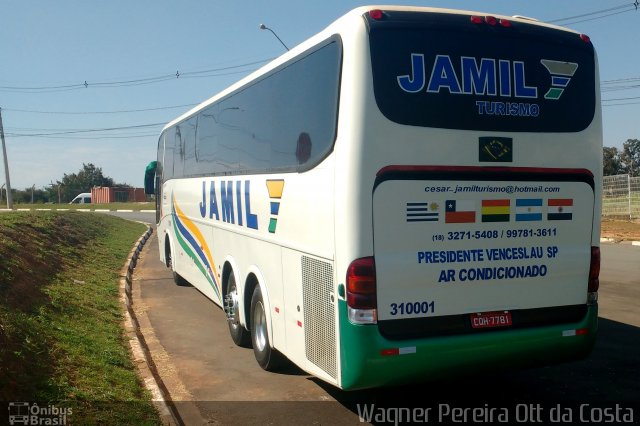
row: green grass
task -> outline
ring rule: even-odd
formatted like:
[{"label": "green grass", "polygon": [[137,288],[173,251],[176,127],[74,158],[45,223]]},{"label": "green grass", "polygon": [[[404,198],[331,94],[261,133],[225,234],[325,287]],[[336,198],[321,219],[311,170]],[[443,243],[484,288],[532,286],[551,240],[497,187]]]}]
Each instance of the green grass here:
[{"label": "green grass", "polygon": [[119,298],[119,273],[133,244],[146,229],[143,225],[108,216],[49,212],[0,214],[0,350],[0,401],[37,401],[40,405],[53,404],[74,409],[70,421],[75,424],[158,424],[159,420],[148,393],[143,387],[132,362],[122,324],[123,316]]},{"label": "green grass", "polygon": [[[72,210],[84,209],[91,210],[101,209],[114,210],[132,210],[136,211],[147,210],[155,210],[155,202],[140,202],[136,203],[132,202],[123,202],[121,203],[93,204],[59,204],[55,203],[49,204],[26,204],[22,203],[13,205],[13,209],[29,209],[33,210],[40,209],[65,210],[67,209]],[[6,208],[6,202],[0,205],[0,208]]]}]

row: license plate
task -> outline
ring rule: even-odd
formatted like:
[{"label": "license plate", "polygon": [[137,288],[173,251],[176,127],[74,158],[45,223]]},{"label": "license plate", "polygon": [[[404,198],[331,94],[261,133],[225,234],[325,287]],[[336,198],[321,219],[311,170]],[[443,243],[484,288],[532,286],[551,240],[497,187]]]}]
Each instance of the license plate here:
[{"label": "license plate", "polygon": [[499,312],[487,312],[474,314],[470,314],[471,326],[475,329],[490,328],[503,327],[507,327],[512,325],[512,321],[511,312],[507,311],[501,311]]}]

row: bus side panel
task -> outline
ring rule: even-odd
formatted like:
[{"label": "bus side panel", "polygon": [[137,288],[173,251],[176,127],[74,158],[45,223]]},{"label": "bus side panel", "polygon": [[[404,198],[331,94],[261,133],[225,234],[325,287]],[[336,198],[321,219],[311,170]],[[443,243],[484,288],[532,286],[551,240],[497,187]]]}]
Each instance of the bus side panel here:
[{"label": "bus side panel", "polygon": [[337,369],[337,325],[335,319],[335,291],[333,258],[334,252],[334,185],[333,172],[334,158],[331,154],[320,166],[307,172],[294,175],[283,175],[284,188],[277,217],[277,228],[274,236],[278,244],[282,246],[282,266],[284,307],[280,314],[284,319],[287,343],[285,355],[303,369],[331,383],[336,383]]},{"label": "bus side panel", "polygon": [[[166,189],[165,194],[172,200],[168,207],[172,213],[166,220],[175,255],[174,267],[177,272],[218,305],[224,297],[221,277],[223,265],[228,260],[233,267],[240,297],[245,303],[240,306],[242,322],[249,328],[249,305],[255,282],[261,287],[265,305],[271,344],[302,368],[335,384],[337,373],[336,324],[334,312],[335,291],[333,269],[334,226],[333,215],[333,157],[329,156],[321,165],[305,173],[184,179]],[[333,320],[327,332],[317,333],[318,312]],[[316,292],[316,285],[324,285],[326,289]],[[304,288],[311,291],[303,295]],[[323,271],[319,275],[317,266]]]}]

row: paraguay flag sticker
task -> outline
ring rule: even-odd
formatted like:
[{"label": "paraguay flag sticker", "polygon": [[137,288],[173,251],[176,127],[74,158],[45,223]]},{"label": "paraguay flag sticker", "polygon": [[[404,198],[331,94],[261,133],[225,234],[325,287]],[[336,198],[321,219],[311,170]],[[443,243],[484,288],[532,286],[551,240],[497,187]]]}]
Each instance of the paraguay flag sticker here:
[{"label": "paraguay flag sticker", "polygon": [[548,199],[547,204],[547,220],[572,220],[573,204],[573,199]]}]

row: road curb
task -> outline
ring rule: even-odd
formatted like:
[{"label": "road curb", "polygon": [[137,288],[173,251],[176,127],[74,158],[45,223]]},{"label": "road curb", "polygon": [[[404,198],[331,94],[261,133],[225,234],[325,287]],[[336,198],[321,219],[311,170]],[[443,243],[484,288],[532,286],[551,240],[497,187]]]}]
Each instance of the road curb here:
[{"label": "road curb", "polygon": [[153,232],[152,228],[147,225],[147,231],[140,237],[131,251],[129,257],[120,274],[120,298],[124,308],[124,327],[138,373],[142,381],[152,396],[152,402],[159,413],[162,424],[170,426],[184,424],[177,415],[175,406],[166,398],[167,392],[166,388],[155,370],[148,348],[140,331],[140,326],[133,308],[132,293],[133,273],[142,248]]},{"label": "road curb", "polygon": [[149,210],[117,209],[98,209],[78,208],[74,209],[66,208],[16,208],[12,209],[0,208],[0,212],[12,212],[16,211],[19,212],[42,211],[51,211],[64,212],[68,211],[91,212],[96,212],[100,213],[107,212],[134,213],[151,213],[155,214],[155,210]]},{"label": "road curb", "polygon": [[640,241],[626,240],[613,238],[603,237],[599,239],[601,243],[620,243],[629,244],[633,246],[640,246]]}]

